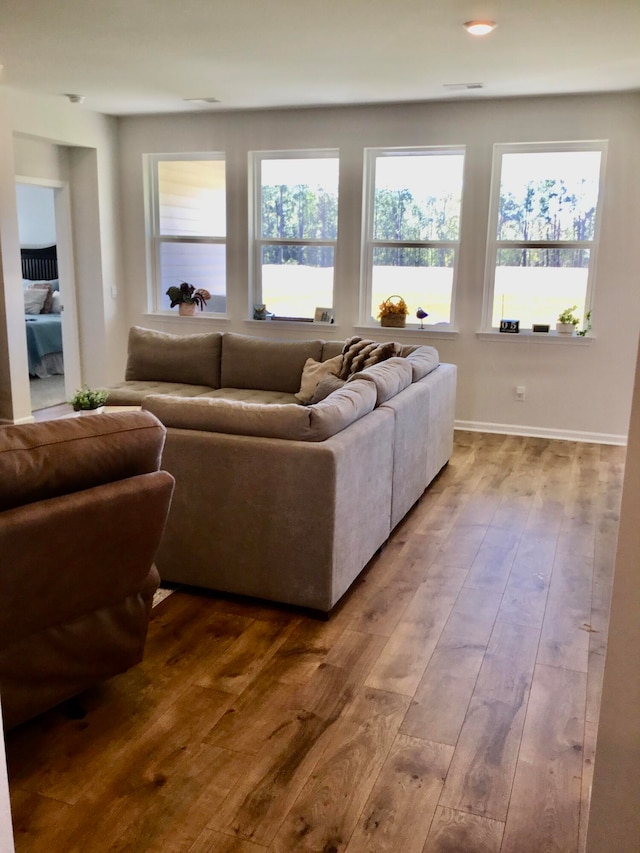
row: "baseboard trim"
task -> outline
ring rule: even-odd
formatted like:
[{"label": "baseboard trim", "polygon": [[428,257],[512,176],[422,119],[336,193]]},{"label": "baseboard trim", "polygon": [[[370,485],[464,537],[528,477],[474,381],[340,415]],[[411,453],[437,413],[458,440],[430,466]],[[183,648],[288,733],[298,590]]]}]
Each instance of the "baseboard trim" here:
[{"label": "baseboard trim", "polygon": [[627,435],[563,430],[523,425],[499,424],[495,423],[455,420],[454,428],[460,430],[532,437],[611,445],[626,446],[627,442]]},{"label": "baseboard trim", "polygon": [[22,425],[36,422],[35,421],[35,418],[31,415],[16,420],[12,420],[0,418],[0,426],[9,426]]}]

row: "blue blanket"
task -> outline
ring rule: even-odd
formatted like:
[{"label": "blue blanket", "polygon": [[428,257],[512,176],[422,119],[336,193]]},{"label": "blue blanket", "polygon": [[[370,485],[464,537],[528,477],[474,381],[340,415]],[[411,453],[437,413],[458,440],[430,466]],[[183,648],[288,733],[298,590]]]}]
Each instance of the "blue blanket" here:
[{"label": "blue blanket", "polygon": [[28,355],[29,374],[34,375],[36,366],[47,353],[62,352],[61,314],[40,314],[38,315],[25,315]]}]

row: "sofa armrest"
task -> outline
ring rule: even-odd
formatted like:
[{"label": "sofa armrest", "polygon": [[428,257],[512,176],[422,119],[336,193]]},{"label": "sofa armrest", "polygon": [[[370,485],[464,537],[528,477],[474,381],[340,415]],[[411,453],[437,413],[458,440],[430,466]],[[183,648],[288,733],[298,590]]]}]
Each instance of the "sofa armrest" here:
[{"label": "sofa armrest", "polygon": [[157,547],[163,533],[174,484],[173,477],[165,471],[158,471],[6,511],[2,514],[0,524],[0,596],[4,605],[0,609],[0,650],[28,635],[73,620],[101,607],[112,605],[141,590],[152,567]]}]

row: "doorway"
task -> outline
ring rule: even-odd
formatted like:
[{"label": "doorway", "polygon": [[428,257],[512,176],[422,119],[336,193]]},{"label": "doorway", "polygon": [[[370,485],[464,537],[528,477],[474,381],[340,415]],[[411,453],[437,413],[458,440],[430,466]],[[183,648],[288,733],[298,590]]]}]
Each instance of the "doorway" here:
[{"label": "doorway", "polygon": [[27,339],[29,382],[32,412],[63,403],[69,398],[68,378],[65,366],[65,338],[63,318],[64,302],[70,283],[58,273],[58,258],[61,250],[68,253],[68,247],[62,245],[67,231],[60,223],[60,213],[66,203],[65,185],[28,179],[17,179],[16,191],[25,311],[25,331]]}]

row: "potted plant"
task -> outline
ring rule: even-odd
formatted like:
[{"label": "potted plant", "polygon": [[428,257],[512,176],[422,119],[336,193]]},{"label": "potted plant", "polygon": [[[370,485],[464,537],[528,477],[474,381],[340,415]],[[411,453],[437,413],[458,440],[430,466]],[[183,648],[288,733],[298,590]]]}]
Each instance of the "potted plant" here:
[{"label": "potted plant", "polygon": [[577,331],[577,335],[585,337],[592,329],[591,316],[591,309],[585,315],[584,324],[581,330]]},{"label": "potted plant", "polygon": [[90,389],[87,385],[81,389],[77,390],[70,401],[74,411],[79,412],[91,411],[92,412],[101,412],[108,395],[107,391],[95,389]]},{"label": "potted plant", "polygon": [[386,299],[380,304],[378,317],[382,327],[404,327],[406,322],[406,317],[409,312],[406,303],[403,298],[397,295],[392,295]]},{"label": "potted plant", "polygon": [[206,290],[201,288],[197,289],[192,285],[186,282],[182,282],[179,286],[172,286],[166,291],[166,295],[170,297],[170,307],[179,306],[179,314],[183,316],[194,316],[197,307],[203,310],[207,301],[211,298],[211,294]]},{"label": "potted plant", "polygon": [[572,313],[577,309],[577,304],[571,307],[566,309],[559,314],[556,326],[556,331],[561,334],[568,334],[573,335],[575,329],[579,322],[579,318]]}]

